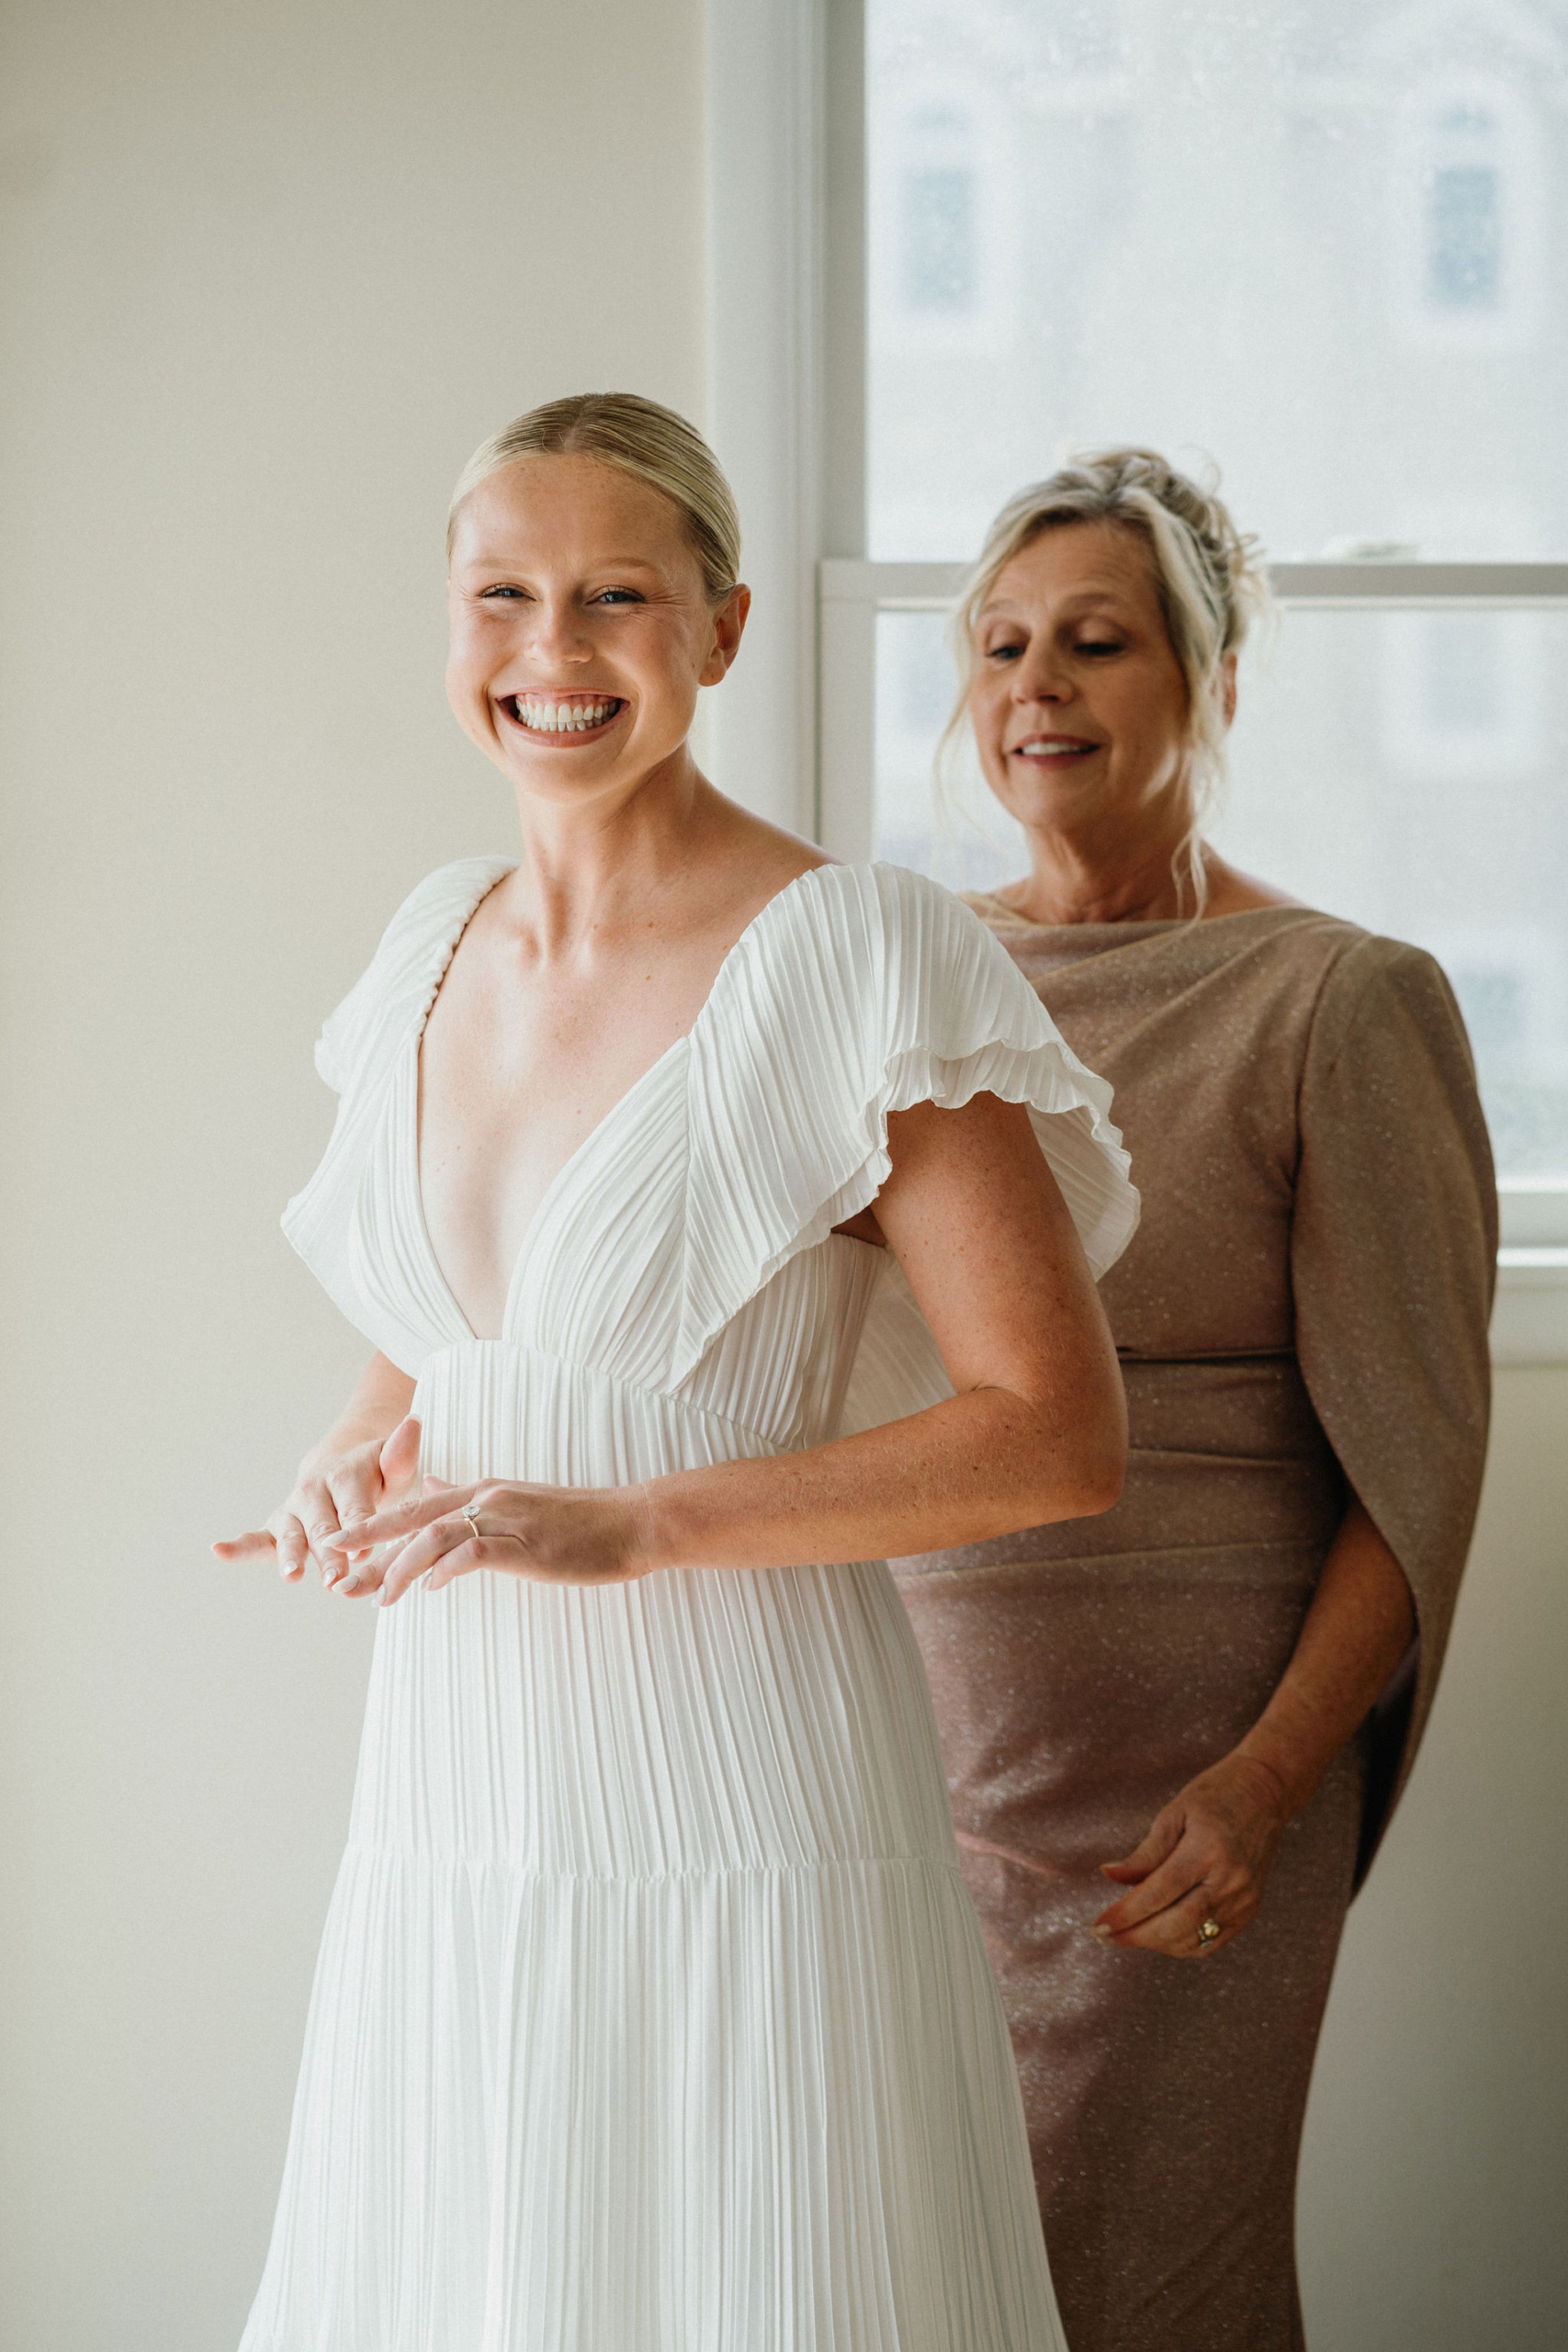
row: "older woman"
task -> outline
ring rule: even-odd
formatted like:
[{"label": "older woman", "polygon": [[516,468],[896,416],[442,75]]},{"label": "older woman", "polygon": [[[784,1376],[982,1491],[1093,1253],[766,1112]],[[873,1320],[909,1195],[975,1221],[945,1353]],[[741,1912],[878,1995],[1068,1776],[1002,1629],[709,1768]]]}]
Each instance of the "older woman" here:
[{"label": "older woman", "polygon": [[1429,956],[1300,905],[1230,868],[1202,839],[1203,801],[1235,701],[1236,656],[1258,588],[1249,553],[1219,502],[1146,451],[1118,450],[1084,461],[1022,492],[997,518],[959,616],[967,710],[987,783],[1028,835],[1030,874],[976,905],[1080,1054],[1111,1078],[1145,1204],[1140,1234],[1103,1286],[1128,1394],[1133,1452],[1124,1498],[1111,1514],[894,1564],[934,1686],[964,1866],[1005,1999],[1019,2059],[1050,2256],[1073,2352],[1281,2352],[1303,2342],[1292,2252],[1295,2165],[1314,2045],[1347,1905],[1408,1770],[1433,1693],[1476,1505],[1488,1414],[1487,1323],[1495,1236],[1493,1172],[1464,1034],[1445,978]]},{"label": "older woman", "polygon": [[[285,1218],[289,1238],[376,1350],[355,1396],[264,1528],[219,1549],[402,1604],[381,1614],[351,1838],[323,1944],[276,2226],[245,2352],[1035,2352],[1060,2346],[1006,2028],[957,1866],[928,1693],[883,1555],[1105,1508],[1121,1483],[1122,1397],[1092,1277],[1127,1239],[1136,1209],[1098,1080],[1080,1069],[1007,956],[956,899],[897,870],[836,865],[723,798],[695,768],[687,736],[700,689],[725,675],[747,616],[733,500],[708,450],[681,418],[629,396],[591,396],[536,410],[484,445],[459,482],[451,525],[449,694],[460,722],[515,796],[523,857],[464,859],[418,886],[321,1037],[318,1064],[343,1101],[326,1157]],[[850,1363],[894,1272],[922,1309],[954,1393],[923,1411],[931,1366],[885,1391],[888,1425],[833,1442]]]}]

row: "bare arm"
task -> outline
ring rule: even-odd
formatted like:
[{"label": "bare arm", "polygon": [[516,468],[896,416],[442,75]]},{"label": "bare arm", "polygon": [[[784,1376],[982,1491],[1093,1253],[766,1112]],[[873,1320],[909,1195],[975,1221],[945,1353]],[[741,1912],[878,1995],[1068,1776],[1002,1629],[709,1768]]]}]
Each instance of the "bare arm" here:
[{"label": "bare arm", "polygon": [[212,1544],[213,1553],[226,1563],[274,1557],[283,1577],[297,1581],[313,1553],[327,1583],[344,1576],[345,1555],[331,1549],[331,1542],[347,1524],[368,1517],[408,1486],[416,1470],[420,1438],[419,1424],[408,1418],[415,1385],[383,1355],[372,1356],[340,1417],[301,1462],[293,1490],[261,1529]]},{"label": "bare arm", "polygon": [[[801,1453],[673,1474],[626,1490],[570,1490],[494,1483],[448,1490],[377,1516],[365,1536],[403,1545],[381,1563],[389,1602],[428,1569],[435,1585],[479,1566],[563,1581],[616,1581],[666,1566],[753,1567],[858,1558],[937,1548],[1109,1508],[1119,1494],[1126,1447],[1124,1401],[1109,1331],[1075,1228],[1021,1108],[984,1095],[955,1113],[923,1104],[889,1118],[890,1171],[874,1213],[931,1328],[956,1393],[950,1400],[886,1427]],[[456,1512],[471,1498],[482,1524],[477,1541]]]},{"label": "bare arm", "polygon": [[1353,1501],[1329,1552],[1289,1667],[1259,1719],[1231,1752],[1181,1790],[1156,1817],[1140,1846],[1124,1861],[1103,1865],[1105,1875],[1133,1890],[1101,1915],[1094,1931],[1106,1940],[1185,1958],[1201,1956],[1198,1924],[1212,1915],[1224,1931],[1207,1949],[1216,1951],[1257,1917],[1275,1849],[1287,1823],[1307,1804],[1329,1764],[1362,1723],[1407,1648],[1416,1626],[1411,1594],[1401,1566],[1361,1505]]}]

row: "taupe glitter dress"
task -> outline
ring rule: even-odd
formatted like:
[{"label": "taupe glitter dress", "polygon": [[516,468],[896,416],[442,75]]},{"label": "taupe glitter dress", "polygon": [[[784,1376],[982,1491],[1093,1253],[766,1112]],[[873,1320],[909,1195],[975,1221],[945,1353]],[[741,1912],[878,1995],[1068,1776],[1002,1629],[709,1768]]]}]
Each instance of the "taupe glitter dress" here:
[{"label": "taupe glitter dress", "polygon": [[[1268,909],[1201,922],[1032,928],[991,899],[976,899],[1080,1057],[1110,1080],[1145,1207],[1140,1233],[1101,1285],[1129,1392],[1133,1452],[1124,1498],[1111,1514],[894,1565],[934,1690],[965,1874],[983,1922],[1015,2040],[1053,2272],[1072,2352],[1281,2352],[1303,2344],[1292,2244],[1296,2159],[1313,2055],[1346,1908],[1408,1769],[1437,1679],[1478,1497],[1488,1412],[1487,1326],[1496,1238],[1494,1174],[1467,1043],[1448,984],[1430,956],[1305,909]],[[1088,1925],[1114,1894],[1095,1866],[1129,1851],[1179,1786],[1243,1736],[1280,1679],[1351,1488],[1402,1562],[1416,1600],[1420,1638],[1400,1678],[1281,1841],[1258,1920],[1231,1946],[1198,1966],[1100,1947]]]}]

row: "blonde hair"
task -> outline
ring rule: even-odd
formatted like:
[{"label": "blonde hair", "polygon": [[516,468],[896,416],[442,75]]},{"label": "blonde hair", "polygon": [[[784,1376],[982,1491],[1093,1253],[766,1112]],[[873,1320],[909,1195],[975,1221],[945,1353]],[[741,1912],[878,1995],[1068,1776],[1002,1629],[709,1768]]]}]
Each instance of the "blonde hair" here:
[{"label": "blonde hair", "polygon": [[1187,684],[1190,821],[1171,864],[1179,892],[1189,887],[1200,914],[1208,895],[1201,837],[1217,808],[1224,777],[1225,707],[1224,659],[1240,649],[1252,625],[1271,608],[1258,541],[1240,532],[1217,494],[1218,473],[1201,486],[1147,448],[1120,447],[1081,453],[1051,476],[1019,492],[997,514],[961,594],[952,625],[953,649],[961,681],[959,698],[942,741],[944,753],[963,729],[976,666],[976,640],[980,614],[1004,568],[1045,531],[1089,521],[1136,533],[1145,543],[1168,639]]},{"label": "blonde hair", "polygon": [[676,506],[701,567],[706,594],[715,605],[724,602],[738,582],[740,551],[739,519],[733,492],[713,453],[694,428],[675,412],[636,394],[609,392],[571,396],[547,402],[520,416],[484,442],[466,465],[454,492],[447,524],[447,552],[450,557],[458,513],[470,493],[486,479],[513,462],[534,455],[583,455],[622,469],[659,491]]}]

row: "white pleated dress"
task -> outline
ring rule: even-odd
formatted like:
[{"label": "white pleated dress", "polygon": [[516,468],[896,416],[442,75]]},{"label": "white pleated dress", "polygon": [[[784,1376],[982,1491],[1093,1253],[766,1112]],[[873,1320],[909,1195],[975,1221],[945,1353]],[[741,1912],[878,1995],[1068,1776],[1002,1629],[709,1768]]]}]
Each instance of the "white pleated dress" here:
[{"label": "white pleated dress", "polygon": [[[957,1861],[928,1691],[908,1625],[884,1564],[665,1572],[610,1589],[547,1587],[485,1571],[380,1616],[350,1835],[319,1962],[276,2225],[242,2352],[1050,2352],[1060,2345],[1008,2036]],[[1137,1214],[1103,1084],[1079,1066],[999,945],[951,895],[894,866],[827,866],[804,875],[763,909],[727,959],[696,1025],[626,1093],[551,1184],[525,1241],[498,1340],[473,1336],[434,1262],[417,1187],[418,1049],[425,1018],[465,922],[509,865],[470,859],[433,875],[398,911],[368,970],[324,1029],[317,1062],[343,1099],[324,1161],[285,1215],[286,1232],[348,1317],[416,1382],[425,1467],[442,1476],[603,1485],[808,1447],[948,1394],[930,1338],[892,1259],[829,1229],[871,1203],[886,1173],[886,1114],[925,1099],[956,1106],[984,1089],[1027,1104],[1098,1272],[1125,1245]]]}]

